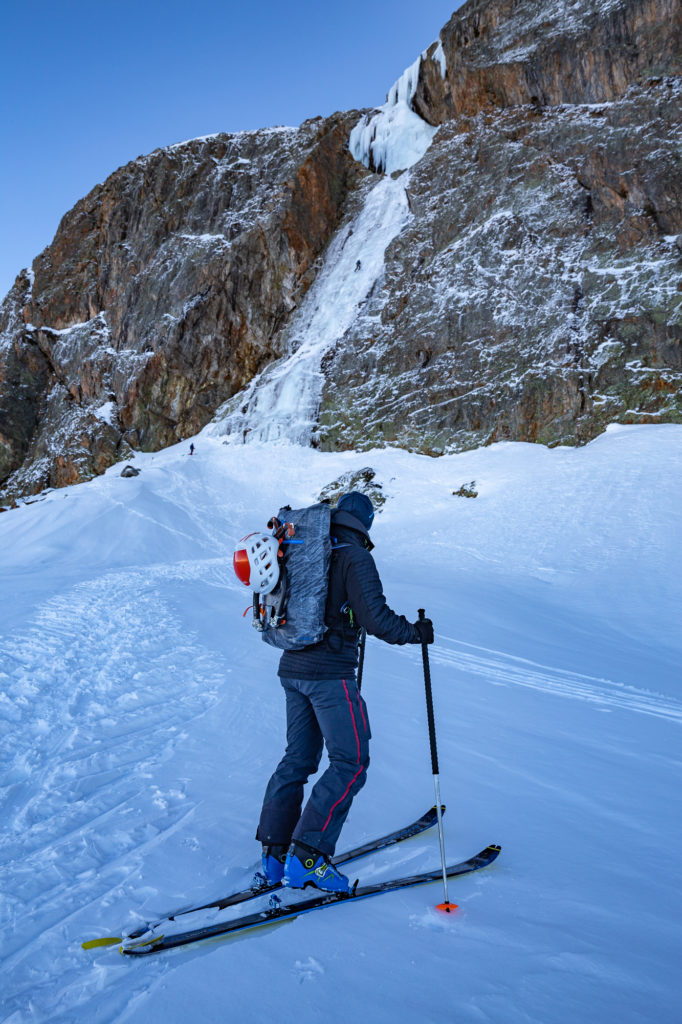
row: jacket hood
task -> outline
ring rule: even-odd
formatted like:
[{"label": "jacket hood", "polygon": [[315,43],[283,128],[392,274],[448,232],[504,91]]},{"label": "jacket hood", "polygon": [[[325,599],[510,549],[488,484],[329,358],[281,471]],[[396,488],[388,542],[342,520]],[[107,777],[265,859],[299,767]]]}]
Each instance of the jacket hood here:
[{"label": "jacket hood", "polygon": [[361,521],[356,516],[345,510],[336,508],[332,513],[331,518],[331,526],[333,532],[337,532],[338,527],[339,539],[345,530],[349,530],[361,535],[362,540],[358,539],[361,544],[370,551],[374,546],[369,537],[369,531]]}]

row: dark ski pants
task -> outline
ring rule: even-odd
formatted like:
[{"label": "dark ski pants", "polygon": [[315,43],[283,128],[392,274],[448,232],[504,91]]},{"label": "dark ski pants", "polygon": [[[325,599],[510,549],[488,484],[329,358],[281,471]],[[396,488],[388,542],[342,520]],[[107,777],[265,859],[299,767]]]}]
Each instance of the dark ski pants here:
[{"label": "dark ski pants", "polygon": [[[287,749],[267,786],[256,838],[263,843],[288,845],[292,838],[320,850],[328,857],[333,855],[338,838],[354,797],[365,783],[369,757],[370,730],[365,703],[354,681],[341,679],[308,680],[283,678],[281,682],[286,696],[287,730]],[[315,784],[301,815],[305,783],[318,769],[325,744],[330,764]]]}]

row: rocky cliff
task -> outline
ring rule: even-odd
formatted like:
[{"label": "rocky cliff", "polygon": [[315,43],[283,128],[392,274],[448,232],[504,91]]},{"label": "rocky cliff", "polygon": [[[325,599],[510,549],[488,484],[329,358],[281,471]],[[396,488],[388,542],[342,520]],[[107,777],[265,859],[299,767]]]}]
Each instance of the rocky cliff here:
[{"label": "rocky cliff", "polygon": [[341,344],[327,356],[318,434],[322,447],[369,447],[387,442],[434,454],[503,439],[579,444],[597,435],[610,422],[682,421],[681,291],[682,199],[680,40],[681,7],[675,0],[604,0],[596,4],[522,0],[472,0],[456,13],[420,61],[411,105],[429,124],[441,126],[424,156],[410,171],[406,190],[414,218],[386,253],[386,274]]},{"label": "rocky cliff", "polygon": [[[372,245],[366,217],[380,178],[369,150],[366,170],[349,154],[349,135],[360,116],[356,111],[286,129],[210,137],[155,152],[122,168],[66,215],[51,246],[18,279],[0,311],[0,484],[6,497],[73,482],[102,471],[133,448],[155,449],[197,432],[216,413],[237,437],[248,439],[251,429],[237,421],[255,407],[262,371],[279,365],[280,393],[290,364],[308,346],[325,359],[306,379],[320,382],[310,439],[324,447],[367,447],[388,442],[435,454],[503,438],[577,444],[595,436],[610,421],[682,421],[682,360],[680,346],[682,179],[680,164],[680,6],[671,0],[470,0],[451,19],[395,92],[414,121],[429,125],[406,172],[394,174],[410,208],[403,218],[396,193],[379,265],[363,283],[367,262],[358,244]],[[347,292],[341,333],[314,347],[298,331],[312,283],[328,281],[306,323],[313,332],[332,293]],[[352,251],[357,295],[339,283],[339,269]],[[416,130],[404,117],[391,121],[391,132]],[[377,131],[368,115],[365,134]]]},{"label": "rocky cliff", "polygon": [[314,278],[315,262],[337,227],[349,188],[362,172],[347,153],[347,138],[356,113],[305,122],[299,129],[276,129],[199,139],[152,153],[121,168],[65,216],[52,243],[35,261],[31,271],[20,274],[0,313],[0,481],[9,495],[69,484],[100,472],[134,448],[158,449],[202,429],[219,405],[242,388],[267,363],[278,356],[278,334]]},{"label": "rocky cliff", "polygon": [[654,77],[680,73],[680,6],[677,0],[493,0],[469,0],[441,30],[439,41],[429,48],[421,64],[418,87],[413,102],[414,109],[427,121],[436,126],[463,114],[473,115],[480,111],[531,104],[541,107],[569,104],[602,103],[620,99],[630,87]]},{"label": "rocky cliff", "polygon": [[579,444],[597,435],[610,422],[682,421],[682,351],[680,346],[682,182],[678,144],[682,93],[679,80],[662,79],[631,90],[617,103],[539,109],[527,106],[454,119],[443,126],[427,154],[411,172],[407,190],[414,218],[388,252],[384,286],[373,294],[341,346],[328,356],[319,431],[323,447],[368,447],[388,442],[435,454],[502,439]]}]

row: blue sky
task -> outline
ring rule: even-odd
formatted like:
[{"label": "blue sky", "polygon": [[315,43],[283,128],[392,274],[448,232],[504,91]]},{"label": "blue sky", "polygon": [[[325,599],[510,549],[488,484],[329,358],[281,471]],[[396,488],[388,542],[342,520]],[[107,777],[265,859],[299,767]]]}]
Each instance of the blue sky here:
[{"label": "blue sky", "polygon": [[4,296],[16,276],[51,240],[65,211],[119,166],[158,147],[201,135],[281,124],[295,125],[311,116],[382,103],[389,86],[433,39],[460,3],[456,0],[355,0],[330,5],[304,0],[287,3],[219,3],[213,0],[123,0],[85,3],[81,0],[37,0],[30,4],[6,4],[1,22],[0,61],[2,155],[0,165],[0,297]]}]

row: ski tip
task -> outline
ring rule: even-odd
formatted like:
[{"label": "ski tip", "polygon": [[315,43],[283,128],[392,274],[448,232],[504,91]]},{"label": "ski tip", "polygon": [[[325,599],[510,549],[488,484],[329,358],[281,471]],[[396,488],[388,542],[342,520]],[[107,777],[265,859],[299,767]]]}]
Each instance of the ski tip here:
[{"label": "ski tip", "polygon": [[87,950],[119,944],[123,941],[121,937],[114,937],[108,936],[86,941],[82,943],[82,949]]},{"label": "ski tip", "polygon": [[447,913],[452,913],[458,909],[458,905],[449,902],[445,902],[440,904],[436,906],[436,910],[440,912]]}]

